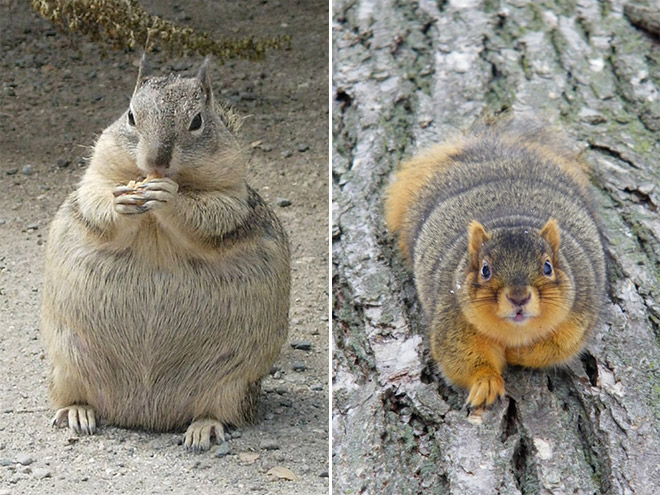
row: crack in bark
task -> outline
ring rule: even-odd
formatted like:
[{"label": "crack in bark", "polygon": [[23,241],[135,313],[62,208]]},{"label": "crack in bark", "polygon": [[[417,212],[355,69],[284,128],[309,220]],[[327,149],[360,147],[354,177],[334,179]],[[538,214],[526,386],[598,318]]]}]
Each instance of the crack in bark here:
[{"label": "crack in bark", "polygon": [[588,145],[591,150],[597,151],[607,156],[615,158],[627,164],[631,167],[635,169],[640,170],[640,168],[634,161],[626,152],[615,149],[605,144],[600,144],[593,142],[589,142]]},{"label": "crack in bark", "polygon": [[598,370],[597,361],[595,357],[587,350],[585,350],[580,357],[584,370],[587,375],[592,386],[597,386],[598,382]]},{"label": "crack in bark", "polygon": [[[623,209],[620,216],[623,223],[629,230],[629,232],[634,239],[646,259],[644,264],[654,276],[656,280],[660,280],[657,264],[656,260],[660,257],[660,247],[658,241],[654,239],[651,233],[636,221],[634,216],[629,212]],[[623,206],[621,201],[618,202]]]},{"label": "crack in bark", "polygon": [[601,494],[606,495],[611,494],[613,488],[610,480],[612,476],[611,467],[608,461],[607,450],[604,446],[602,438],[596,438],[595,433],[589,421],[585,421],[583,415],[578,415],[577,425],[578,437],[581,442],[586,461],[591,468],[594,482],[599,486]]},{"label": "crack in bark", "polygon": [[516,402],[513,398],[509,398],[509,401],[506,412],[503,417],[503,423],[500,428],[502,432],[501,441],[503,444],[512,436],[518,434],[519,430],[519,424],[520,420]]},{"label": "crack in bark", "polygon": [[353,300],[351,296],[346,294],[348,290],[345,286],[343,290],[339,281],[333,281],[333,334],[336,347],[336,351],[342,351],[352,373],[359,372],[362,380],[366,380],[370,372],[374,367],[373,356],[366,341],[361,340],[355,341],[364,333],[360,330],[363,326],[364,316],[362,308],[344,302]]},{"label": "crack in bark", "polygon": [[498,115],[510,109],[515,99],[515,92],[516,88],[512,81],[509,79],[507,71],[496,61],[498,55],[501,56],[500,50],[493,48],[494,40],[500,39],[504,34],[508,35],[508,30],[506,22],[507,18],[503,15],[497,15],[498,22],[492,23],[492,29],[483,37],[482,42],[483,49],[479,53],[479,58],[484,62],[490,66],[490,78],[486,84],[486,91],[484,95],[484,101],[488,108],[487,112],[493,115]]},{"label": "crack in bark", "polygon": [[521,436],[517,443],[512,459],[512,468],[516,484],[516,486],[522,495],[534,495],[538,494],[540,489],[539,480],[536,473],[533,456],[533,450],[528,438]]},{"label": "crack in bark", "polygon": [[628,3],[624,5],[624,13],[630,22],[635,26],[643,30],[652,35],[657,39],[660,35],[660,10]]}]

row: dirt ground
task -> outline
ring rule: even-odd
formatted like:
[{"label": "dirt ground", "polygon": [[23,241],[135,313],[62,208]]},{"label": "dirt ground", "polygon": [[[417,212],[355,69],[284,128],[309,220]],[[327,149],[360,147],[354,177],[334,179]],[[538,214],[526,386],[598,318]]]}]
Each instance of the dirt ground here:
[{"label": "dirt ground", "polygon": [[[252,155],[249,181],[275,209],[291,236],[293,280],[290,335],[273,373],[264,380],[261,421],[232,434],[229,454],[219,456],[218,446],[203,454],[186,453],[179,443],[181,434],[156,434],[102,426],[98,435],[84,438],[48,426],[53,413],[47,399],[47,364],[39,334],[39,308],[44,247],[50,219],[80,178],[95,137],[124,111],[133,88],[139,54],[109,51],[76,36],[61,34],[31,10],[26,0],[0,0],[0,363],[0,494],[130,493],[319,494],[328,492],[328,25],[328,2],[303,0],[247,2],[141,1],[148,11],[197,29],[237,35],[292,34],[291,50],[271,51],[263,62],[232,61],[212,68],[216,95],[229,101],[241,114],[250,116],[243,125],[243,138]],[[201,57],[168,60],[163,52],[150,56],[157,73],[176,71],[193,73]],[[298,481],[270,480],[267,472],[278,465],[294,472]],[[298,340],[312,345],[310,350],[294,349],[290,344]],[[277,206],[283,198],[292,202],[288,207]]]}]

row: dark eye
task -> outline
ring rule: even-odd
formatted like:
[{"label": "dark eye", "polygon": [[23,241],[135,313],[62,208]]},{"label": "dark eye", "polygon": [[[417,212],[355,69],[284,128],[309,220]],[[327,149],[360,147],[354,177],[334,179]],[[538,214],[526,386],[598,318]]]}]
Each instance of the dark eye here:
[{"label": "dark eye", "polygon": [[547,276],[551,276],[553,271],[553,269],[552,265],[549,260],[546,260],[543,267],[543,274]]},{"label": "dark eye", "polygon": [[200,113],[198,113],[192,120],[190,124],[189,131],[194,131],[200,129],[202,125],[202,118]]},{"label": "dark eye", "polygon": [[128,113],[128,122],[130,126],[135,126],[135,121],[134,116],[131,110],[129,110]]},{"label": "dark eye", "polygon": [[481,270],[481,274],[484,280],[486,280],[490,279],[491,275],[491,270],[487,262],[485,261],[484,260]]}]

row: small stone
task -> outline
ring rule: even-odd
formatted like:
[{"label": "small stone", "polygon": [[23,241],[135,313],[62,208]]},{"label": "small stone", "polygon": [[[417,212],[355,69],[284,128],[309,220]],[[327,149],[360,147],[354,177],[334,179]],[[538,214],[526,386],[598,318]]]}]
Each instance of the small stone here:
[{"label": "small stone", "polygon": [[277,198],[276,200],[276,204],[281,207],[287,207],[291,205],[292,203],[289,199],[285,198]]},{"label": "small stone", "polygon": [[304,152],[308,150],[309,150],[309,145],[306,143],[299,143],[297,146],[297,150],[300,152]]},{"label": "small stone", "polygon": [[300,372],[306,370],[306,366],[304,362],[302,361],[296,361],[292,363],[292,367],[293,371],[298,371]]},{"label": "small stone", "polygon": [[265,420],[267,420],[269,421],[274,419],[274,413],[270,412],[265,414]]},{"label": "small stone", "polygon": [[259,457],[260,457],[260,453],[246,452],[241,452],[243,453],[239,453],[239,460],[244,464],[249,465],[254,464]]},{"label": "small stone", "polygon": [[19,454],[21,455],[17,456],[16,461],[22,465],[26,466],[31,464],[35,461],[34,460],[30,455],[26,454]]},{"label": "small stone", "polygon": [[33,471],[33,476],[37,479],[43,479],[52,477],[52,473],[47,469],[45,468],[38,468]]},{"label": "small stone", "polygon": [[18,172],[18,168],[14,167],[7,170],[6,173],[8,175],[14,175]]},{"label": "small stone", "polygon": [[265,144],[261,146],[262,151],[266,152],[270,152],[273,150],[273,146],[269,144]]},{"label": "small stone", "polygon": [[278,450],[280,447],[277,441],[273,439],[265,439],[260,442],[260,450]]},{"label": "small stone", "polygon": [[58,168],[65,168],[69,166],[70,166],[71,163],[70,160],[62,159],[62,158],[57,160],[56,164]]},{"label": "small stone", "polygon": [[312,345],[309,341],[301,340],[297,340],[299,341],[294,341],[290,344],[293,349],[308,351],[312,349]]},{"label": "small stone", "polygon": [[24,474],[16,473],[10,478],[9,479],[9,483],[12,484],[16,484],[23,479],[27,478],[26,477]]},{"label": "small stone", "polygon": [[242,435],[241,431],[239,430],[235,430],[231,432],[231,438],[234,439],[240,438]]},{"label": "small stone", "polygon": [[219,445],[216,448],[214,453],[215,457],[222,457],[227,456],[230,452],[230,446],[228,442],[224,442]]},{"label": "small stone", "polygon": [[281,367],[279,365],[275,364],[273,365],[272,365],[270,370],[270,374],[273,375],[279,371],[281,371]]},{"label": "small stone", "polygon": [[323,390],[323,386],[319,384],[315,384],[310,387],[312,391],[321,391]]},{"label": "small stone", "polygon": [[13,465],[14,463],[13,461],[9,459],[3,458],[4,459],[0,459],[0,466],[6,467],[7,466]]},{"label": "small stone", "polygon": [[327,478],[329,477],[329,473],[328,470],[324,470],[319,473],[319,477],[323,478]]},{"label": "small stone", "polygon": [[273,466],[266,474],[270,481],[282,480],[295,481],[299,479],[291,470],[285,467],[281,466]]},{"label": "small stone", "polygon": [[21,171],[24,175],[29,176],[33,174],[33,169],[31,165],[26,165],[22,167]]},{"label": "small stone", "polygon": [[38,230],[38,224],[31,224],[27,226],[26,229],[27,230],[29,231]]},{"label": "small stone", "polygon": [[293,152],[289,150],[286,150],[281,153],[281,155],[284,159],[285,158],[291,157],[293,154]]}]

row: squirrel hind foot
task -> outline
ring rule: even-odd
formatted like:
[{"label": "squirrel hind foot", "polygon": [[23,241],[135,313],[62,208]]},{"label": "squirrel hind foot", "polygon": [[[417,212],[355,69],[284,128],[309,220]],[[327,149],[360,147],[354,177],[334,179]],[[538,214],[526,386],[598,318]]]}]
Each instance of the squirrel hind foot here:
[{"label": "squirrel hind foot", "polygon": [[223,424],[216,420],[208,418],[208,419],[197,420],[191,423],[184,435],[183,445],[187,451],[192,451],[197,453],[209,450],[213,439],[217,443],[222,443],[224,440],[224,428]]},{"label": "squirrel hind foot", "polygon": [[91,406],[85,405],[71,405],[58,410],[50,423],[56,427],[61,427],[68,423],[68,427],[77,434],[81,435],[91,435],[96,433],[97,429],[95,411]]}]

